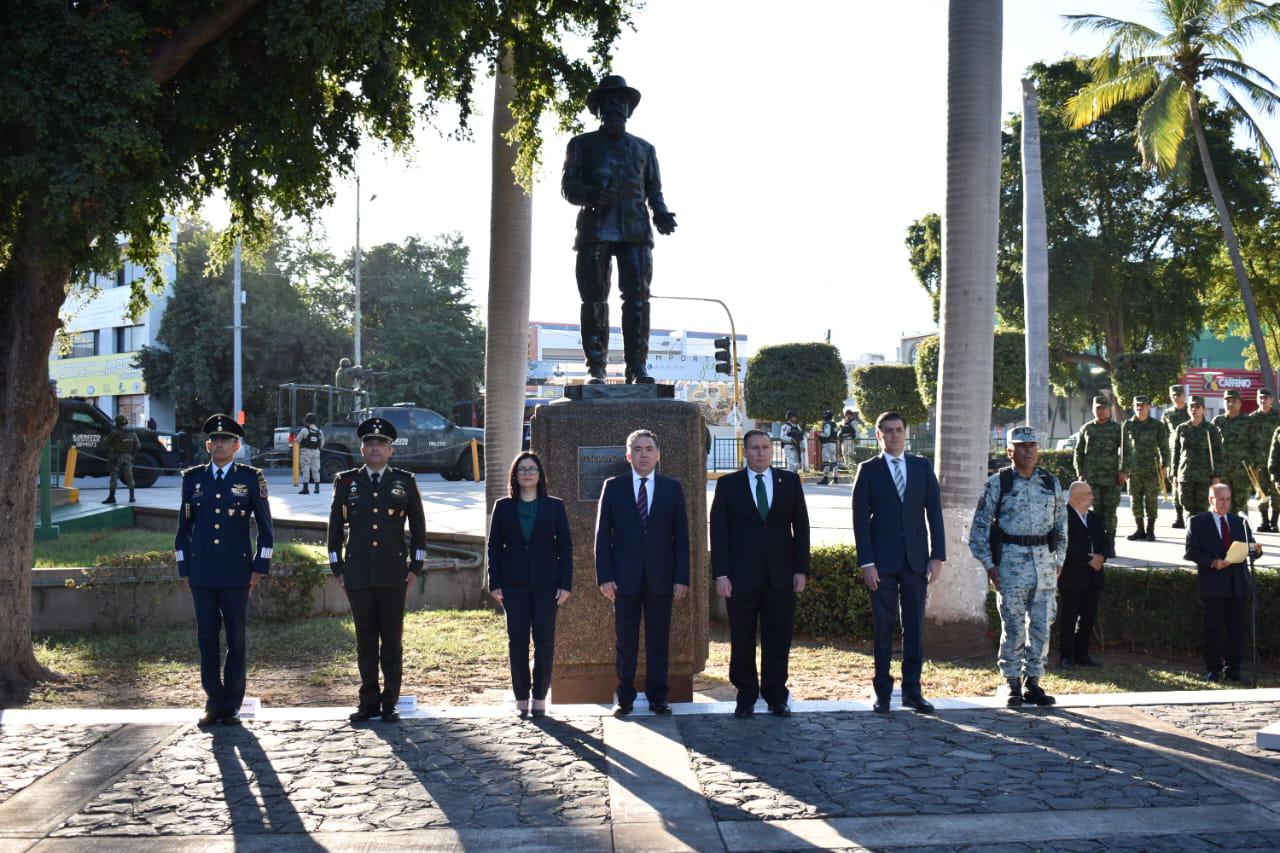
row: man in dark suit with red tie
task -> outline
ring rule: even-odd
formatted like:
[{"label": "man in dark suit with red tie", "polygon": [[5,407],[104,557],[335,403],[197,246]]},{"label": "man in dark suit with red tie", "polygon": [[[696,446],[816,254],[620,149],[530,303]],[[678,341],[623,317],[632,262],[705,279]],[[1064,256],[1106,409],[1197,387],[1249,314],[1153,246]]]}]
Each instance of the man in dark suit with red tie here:
[{"label": "man in dark suit with red tie", "polygon": [[927,459],[905,453],[906,421],[898,412],[885,412],[876,420],[876,434],[883,453],[859,465],[853,488],[853,522],[856,548],[864,579],[871,592],[873,619],[875,673],[873,683],[876,696],[874,711],[889,712],[893,683],[890,673],[893,634],[900,607],[903,631],[902,704],[920,713],[933,713],[934,707],[922,695],[920,681],[923,659],[922,631],[928,584],[937,581],[946,558],[944,529],[939,484]]},{"label": "man in dark suit with red tie", "polygon": [[1231,511],[1231,486],[1221,483],[1210,487],[1211,511],[1192,516],[1187,530],[1185,558],[1195,563],[1199,574],[1199,586],[1204,608],[1203,648],[1206,667],[1205,681],[1217,682],[1224,678],[1240,683],[1246,603],[1252,592],[1252,586],[1245,561],[1229,562],[1225,559],[1233,542],[1246,542],[1255,555],[1261,554],[1261,545],[1254,540],[1243,519]]},{"label": "man in dark suit with red tie", "polygon": [[[786,685],[796,595],[804,590],[809,564],[809,524],[802,484],[797,474],[772,468],[772,441],[767,433],[753,428],[742,437],[747,467],[718,479],[710,512],[711,558],[717,593],[725,598],[730,624],[731,655],[729,667],[730,682],[738,689],[735,716],[742,719],[752,716],[757,698],[762,694],[771,713],[781,717],[791,716]],[[761,659],[759,675],[756,666],[757,625],[760,637]]]},{"label": "man in dark suit with red tie", "polygon": [[1067,545],[1064,562],[1057,581],[1061,604],[1058,617],[1060,664],[1063,668],[1099,665],[1088,655],[1088,646],[1096,616],[1104,575],[1103,566],[1108,543],[1103,518],[1092,509],[1093,497],[1092,487],[1084,481],[1076,481],[1069,486],[1068,499]]},{"label": "man in dark suit with red tie", "polygon": [[596,579],[602,593],[614,603],[617,652],[617,715],[630,714],[637,692],[633,684],[638,664],[639,633],[642,615],[645,628],[645,693],[651,712],[670,715],[667,678],[672,604],[687,595],[690,581],[690,549],[685,497],[679,481],[654,472],[660,457],[657,436],[650,430],[640,429],[627,436],[627,458],[632,471],[605,481],[598,506],[595,548]]}]

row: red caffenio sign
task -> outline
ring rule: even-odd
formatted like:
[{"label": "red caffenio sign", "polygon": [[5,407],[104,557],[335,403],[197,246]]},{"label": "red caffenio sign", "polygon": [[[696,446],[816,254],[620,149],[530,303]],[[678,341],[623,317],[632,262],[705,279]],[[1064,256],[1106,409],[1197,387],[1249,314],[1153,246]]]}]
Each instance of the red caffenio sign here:
[{"label": "red caffenio sign", "polygon": [[1189,394],[1222,400],[1225,391],[1232,390],[1239,392],[1242,403],[1242,410],[1246,412],[1254,410],[1257,406],[1257,391],[1263,387],[1262,372],[1240,369],[1215,369],[1205,368],[1190,370],[1182,377],[1181,382],[1189,387]]}]

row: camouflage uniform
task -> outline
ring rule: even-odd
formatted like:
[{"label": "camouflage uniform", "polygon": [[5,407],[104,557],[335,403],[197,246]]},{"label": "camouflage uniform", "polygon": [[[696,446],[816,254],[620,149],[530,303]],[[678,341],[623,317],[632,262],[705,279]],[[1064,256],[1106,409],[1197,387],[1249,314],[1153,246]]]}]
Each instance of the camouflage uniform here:
[{"label": "camouflage uniform", "polygon": [[1187,512],[1193,514],[1207,510],[1208,493],[1212,480],[1220,475],[1217,463],[1222,457],[1222,437],[1217,427],[1203,419],[1198,426],[1191,420],[1178,427],[1174,435],[1171,468],[1176,471],[1179,484],[1181,505]]},{"label": "camouflage uniform", "polygon": [[106,450],[109,472],[109,494],[104,503],[115,503],[115,495],[118,479],[123,481],[129,488],[131,503],[135,500],[134,496],[135,482],[133,472],[133,458],[140,449],[140,441],[137,435],[126,428],[127,419],[117,415],[115,428],[109,432],[102,442]]},{"label": "camouflage uniform", "polygon": [[[1276,430],[1280,425],[1280,407],[1273,407],[1269,413],[1264,412],[1260,407],[1249,416],[1253,426],[1250,464],[1254,467],[1263,490],[1259,498],[1259,510],[1262,516],[1262,523],[1257,530],[1261,532],[1276,532],[1276,518],[1280,513],[1280,495],[1269,472],[1269,459],[1272,438]],[[1263,390],[1258,395],[1263,396]]]},{"label": "camouflage uniform", "polygon": [[1143,534],[1147,518],[1153,530],[1157,514],[1159,497],[1162,490],[1160,469],[1168,467],[1169,439],[1165,425],[1158,420],[1149,416],[1144,420],[1135,416],[1124,423],[1121,430],[1120,469],[1129,473],[1128,489],[1134,518],[1138,533]]},{"label": "camouflage uniform", "polygon": [[781,436],[787,470],[797,474],[802,468],[802,453],[804,434],[803,430],[799,425],[789,420],[782,425]]},{"label": "camouflage uniform", "polygon": [[[1167,429],[1169,438],[1169,456],[1172,461],[1172,452],[1174,435],[1178,427],[1192,419],[1188,408],[1185,404],[1183,408],[1172,408],[1165,412],[1162,419]],[[1174,466],[1171,461],[1169,470],[1173,497],[1176,511],[1176,519],[1174,527],[1183,527],[1183,506],[1180,499],[1181,486]],[[1185,394],[1185,388],[1181,386],[1171,386],[1169,390],[1171,399],[1178,392]]]},{"label": "camouflage uniform", "polygon": [[1217,464],[1217,475],[1222,482],[1230,486],[1232,491],[1232,511],[1236,513],[1247,513],[1249,498],[1253,490],[1251,480],[1245,466],[1252,461],[1253,425],[1250,418],[1242,414],[1232,417],[1225,414],[1215,418],[1213,422],[1221,435],[1221,457],[1215,457]]},{"label": "camouflage uniform", "polygon": [[[1001,620],[1001,634],[998,663],[1002,675],[1008,680],[1024,676],[1039,678],[1044,673],[1052,623],[1056,612],[1057,568],[1065,561],[1067,505],[1057,478],[1037,467],[1029,479],[1014,473],[1012,489],[1003,499],[998,522],[1001,530],[1009,536],[1044,536],[1055,530],[1057,535],[1057,551],[1051,551],[1048,545],[1028,546],[1005,542],[999,566],[994,562],[990,547],[989,536],[1000,494],[1000,474],[992,475],[986,483],[970,528],[968,540],[971,553],[987,570],[998,569],[999,587],[997,602]],[[1046,488],[1047,481],[1052,481],[1052,489]]]},{"label": "camouflage uniform", "polygon": [[[1109,548],[1113,546],[1117,525],[1117,513],[1121,490],[1118,476],[1122,470],[1120,449],[1121,445],[1121,426],[1112,419],[1102,423],[1095,419],[1081,427],[1078,433],[1073,458],[1077,478],[1086,482],[1092,487],[1094,494],[1094,508],[1103,519]],[[1095,405],[1109,404],[1105,398],[1095,398]]]},{"label": "camouflage uniform", "polygon": [[819,434],[820,451],[823,477],[819,484],[833,483],[838,485],[838,467],[837,452],[838,430],[830,411],[825,411]]}]

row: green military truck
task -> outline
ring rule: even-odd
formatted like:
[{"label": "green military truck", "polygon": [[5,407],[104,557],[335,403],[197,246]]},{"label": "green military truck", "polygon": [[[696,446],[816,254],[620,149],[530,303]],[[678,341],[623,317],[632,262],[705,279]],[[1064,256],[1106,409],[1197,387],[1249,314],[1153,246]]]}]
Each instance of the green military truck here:
[{"label": "green military truck", "polygon": [[[64,469],[67,451],[71,446],[78,449],[76,477],[108,476],[106,437],[115,426],[113,420],[85,398],[59,398],[59,416],[51,438],[58,445],[59,453],[53,464],[56,469]],[[138,437],[141,447],[133,461],[136,485],[140,488],[147,488],[153,485],[161,473],[176,473],[189,462],[189,454],[183,433],[164,433],[138,427],[128,427]]]}]

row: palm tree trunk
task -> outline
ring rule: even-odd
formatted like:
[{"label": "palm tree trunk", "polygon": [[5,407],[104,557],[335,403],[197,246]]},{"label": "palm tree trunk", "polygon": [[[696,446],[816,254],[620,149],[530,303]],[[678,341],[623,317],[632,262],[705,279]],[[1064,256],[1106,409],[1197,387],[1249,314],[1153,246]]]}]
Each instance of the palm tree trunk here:
[{"label": "palm tree trunk", "polygon": [[935,462],[941,487],[946,531],[948,566],[929,598],[928,615],[932,648],[941,645],[956,649],[975,649],[985,642],[986,577],[966,546],[975,501],[986,478],[991,416],[1001,142],[1000,129],[1000,81],[1002,38],[1002,0],[951,0],[949,8],[947,170],[945,211],[943,221],[943,266],[936,447]]},{"label": "palm tree trunk", "polygon": [[1245,269],[1232,221],[1219,185],[1210,155],[1200,116],[1196,90],[1189,87],[1188,96],[1191,120],[1206,180],[1221,222],[1230,258],[1241,292],[1260,369],[1265,386],[1276,392],[1276,378],[1271,368],[1266,338],[1263,333],[1251,284]]},{"label": "palm tree trunk", "polygon": [[1023,266],[1024,288],[1024,329],[1026,372],[1025,398],[1027,422],[1043,437],[1049,437],[1050,407],[1049,392],[1048,287],[1047,228],[1042,175],[1037,93],[1032,79],[1023,79],[1022,165],[1023,169]]},{"label": "palm tree trunk", "polygon": [[522,447],[524,400],[527,377],[531,263],[532,196],[517,184],[512,170],[518,150],[504,136],[515,125],[509,106],[514,93],[514,81],[510,74],[509,55],[496,75],[492,138],[491,242],[486,335],[485,377],[485,434],[486,518],[497,499],[507,495],[509,466]]}]

